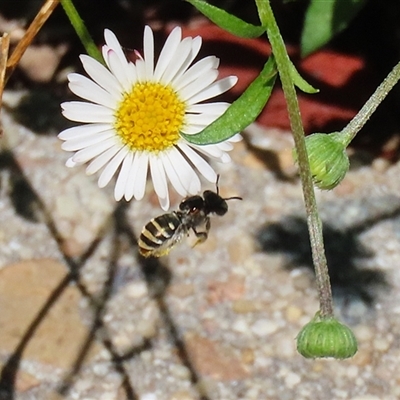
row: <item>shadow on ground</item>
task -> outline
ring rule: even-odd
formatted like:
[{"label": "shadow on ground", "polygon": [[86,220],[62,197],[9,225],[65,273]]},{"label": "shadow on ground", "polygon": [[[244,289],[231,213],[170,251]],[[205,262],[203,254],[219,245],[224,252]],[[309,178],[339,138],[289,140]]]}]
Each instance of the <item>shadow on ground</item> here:
[{"label": "shadow on ground", "polygon": [[[193,386],[197,388],[198,374],[191,362],[184,343],[181,338],[177,327],[165,301],[165,292],[169,284],[171,276],[169,269],[162,264],[156,259],[145,259],[137,255],[137,239],[129,224],[125,212],[128,204],[122,202],[117,205],[112,216],[112,223],[106,223],[82,256],[78,259],[70,257],[63,252],[63,240],[49,212],[38,194],[27,179],[11,151],[0,153],[0,170],[8,170],[9,174],[10,198],[17,213],[28,221],[35,223],[45,223],[49,231],[57,243],[68,270],[67,275],[54,290],[28,327],[21,340],[12,353],[4,363],[0,373],[0,400],[14,400],[19,396],[16,390],[16,381],[25,350],[39,327],[65,290],[71,283],[75,285],[88,302],[92,310],[92,320],[88,335],[82,343],[80,351],[72,367],[57,386],[57,393],[66,397],[78,378],[85,360],[94,341],[100,341],[109,353],[113,368],[121,376],[121,388],[127,400],[135,400],[140,399],[131,382],[125,362],[139,356],[141,352],[152,348],[151,340],[145,340],[140,346],[134,346],[123,353],[118,352],[113,343],[113,339],[103,321],[103,317],[109,300],[118,284],[118,260],[124,250],[121,243],[127,238],[130,244],[130,249],[138,258],[138,264],[153,299],[157,302],[164,325],[183,365],[188,368]],[[112,250],[107,261],[108,265],[108,275],[100,294],[93,295],[81,280],[80,270],[96,250],[110,229],[113,236]],[[199,392],[199,399],[204,400],[209,400],[207,395]],[[5,182],[0,182],[1,187]]]},{"label": "shadow on ground", "polygon": [[[389,290],[389,284],[384,272],[377,269],[363,267],[363,263],[374,258],[374,253],[359,241],[359,235],[384,219],[399,217],[400,210],[396,209],[389,215],[385,214],[373,220],[369,220],[346,229],[341,230],[325,223],[323,229],[326,255],[331,281],[334,301],[342,316],[348,323],[357,324],[367,317],[377,299],[378,294],[383,290]],[[282,253],[286,258],[285,268],[292,270],[296,268],[308,268],[313,270],[313,266],[307,225],[305,219],[295,216],[287,216],[279,222],[270,224],[263,227],[258,232],[257,239],[263,251],[271,253]]]}]

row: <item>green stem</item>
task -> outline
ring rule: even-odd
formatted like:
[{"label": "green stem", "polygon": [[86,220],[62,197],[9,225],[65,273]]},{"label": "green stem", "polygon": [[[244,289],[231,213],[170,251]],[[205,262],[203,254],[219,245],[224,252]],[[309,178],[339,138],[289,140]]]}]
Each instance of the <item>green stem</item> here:
[{"label": "green stem", "polygon": [[290,72],[290,61],[282,38],[271,8],[269,0],[256,0],[258,11],[262,25],[265,27],[276,61],[287,105],[291,127],[294,137],[306,211],[307,215],[307,221],[310,238],[313,262],[316,274],[316,279],[320,302],[320,314],[323,316],[333,316],[333,306],[330,282],[324,248],[322,227],[322,223],[318,214],[314,190],[304,137],[304,132],[297,98],[295,89]]},{"label": "green stem", "polygon": [[82,19],[76,9],[72,1],[73,0],[60,0],[62,6],[65,12],[82,43],[85,48],[88,55],[89,55],[103,64],[104,62],[102,55],[90,35]]},{"label": "green stem", "polygon": [[384,99],[400,78],[400,61],[392,70],[371,96],[358,113],[342,131],[340,132],[341,136],[345,136],[344,143],[346,147],[347,147],[371,116],[379,105]]}]

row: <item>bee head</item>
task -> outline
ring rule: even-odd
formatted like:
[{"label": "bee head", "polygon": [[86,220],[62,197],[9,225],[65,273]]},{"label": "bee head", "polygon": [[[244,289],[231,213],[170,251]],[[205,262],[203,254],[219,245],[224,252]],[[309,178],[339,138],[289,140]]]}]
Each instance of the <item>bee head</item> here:
[{"label": "bee head", "polygon": [[235,199],[242,200],[242,198],[238,197],[222,198],[219,194],[209,190],[203,192],[205,206],[204,206],[206,214],[210,213],[214,213],[220,216],[222,216],[228,211],[228,207],[227,200]]},{"label": "bee head", "polygon": [[242,200],[242,198],[237,196],[226,198],[222,198],[219,194],[219,188],[218,184],[220,175],[217,176],[216,187],[217,191],[215,192],[208,190],[204,191],[203,195],[205,204],[204,207],[206,214],[213,213],[218,214],[216,215],[223,216],[228,210],[228,206],[226,201],[233,199]]}]

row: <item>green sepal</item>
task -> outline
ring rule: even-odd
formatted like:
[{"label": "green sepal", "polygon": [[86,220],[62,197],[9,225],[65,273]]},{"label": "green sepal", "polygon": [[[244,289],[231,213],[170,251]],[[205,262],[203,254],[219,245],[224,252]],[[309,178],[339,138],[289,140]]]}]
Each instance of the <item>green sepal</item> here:
[{"label": "green sepal", "polygon": [[277,73],[275,59],[271,56],[257,78],[252,82],[241,96],[229,106],[229,107],[222,115],[200,132],[194,135],[179,133],[189,142],[195,144],[202,145],[218,143],[226,140],[240,132],[253,122],[262,111],[270,96],[276,79]]},{"label": "green sepal", "polygon": [[261,36],[266,30],[261,26],[257,26],[246,22],[235,16],[230,14],[224,10],[214,6],[210,4],[203,0],[185,0],[190,3],[195,7],[203,14],[218,26],[222,28],[228,32],[240,37],[247,38],[255,38]]}]

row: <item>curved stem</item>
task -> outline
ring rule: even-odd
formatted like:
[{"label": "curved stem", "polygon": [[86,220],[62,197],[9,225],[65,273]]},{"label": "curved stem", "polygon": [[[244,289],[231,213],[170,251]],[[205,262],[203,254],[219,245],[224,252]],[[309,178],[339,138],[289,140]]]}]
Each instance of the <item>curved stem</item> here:
[{"label": "curved stem", "polygon": [[307,221],[311,244],[312,256],[316,275],[316,279],[320,302],[320,312],[321,316],[333,316],[333,306],[330,282],[325,253],[323,240],[322,223],[318,214],[313,184],[311,176],[304,136],[304,132],[297,98],[295,88],[290,73],[290,61],[282,38],[270,5],[269,0],[256,0],[257,7],[262,24],[265,28],[275,57],[287,105],[291,127],[294,137],[297,155],[305,205],[307,216]]},{"label": "curved stem", "polygon": [[400,61],[392,70],[371,96],[354,118],[350,122],[341,132],[341,135],[345,136],[344,143],[347,147],[371,116],[379,105],[384,99],[400,78]]},{"label": "curved stem", "polygon": [[82,19],[79,15],[72,1],[73,0],[60,0],[62,6],[70,22],[73,27],[86,50],[87,54],[89,55],[104,65],[104,61],[101,53],[93,41]]}]

